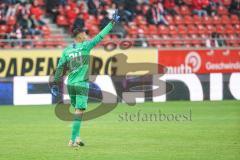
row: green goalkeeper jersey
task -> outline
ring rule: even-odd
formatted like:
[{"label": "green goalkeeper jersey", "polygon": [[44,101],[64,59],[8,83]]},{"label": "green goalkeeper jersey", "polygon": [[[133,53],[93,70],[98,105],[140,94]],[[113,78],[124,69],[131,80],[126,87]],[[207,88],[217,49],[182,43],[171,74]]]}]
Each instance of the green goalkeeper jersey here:
[{"label": "green goalkeeper jersey", "polygon": [[58,82],[61,80],[65,68],[68,68],[68,73],[69,71],[68,78],[68,84],[72,84],[78,82],[88,81],[88,76],[90,56],[90,52],[113,28],[113,24],[111,21],[100,33],[91,40],[90,41],[86,41],[82,43],[78,43],[72,44],[65,48],[59,61],[58,64],[55,74],[54,78],[54,82]]}]

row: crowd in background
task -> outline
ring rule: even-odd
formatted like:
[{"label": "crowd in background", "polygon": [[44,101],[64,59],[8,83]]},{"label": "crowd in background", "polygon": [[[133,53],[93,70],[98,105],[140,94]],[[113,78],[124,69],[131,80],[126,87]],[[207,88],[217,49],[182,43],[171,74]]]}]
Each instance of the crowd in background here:
[{"label": "crowd in background", "polygon": [[[43,0],[45,5],[43,6],[39,5],[39,0],[0,0],[0,25],[7,24],[9,20],[12,16],[16,17],[16,22],[6,38],[14,39],[18,39],[25,38],[30,35],[41,35],[41,26],[46,25],[43,19],[43,15],[46,15],[45,12],[52,17],[53,21],[56,21],[58,15],[62,12],[66,12],[67,19],[72,22],[73,27],[86,27],[85,21],[89,18],[89,15],[99,16],[99,15],[103,17],[98,28],[102,29],[111,19],[115,9],[118,9],[120,14],[122,23],[119,25],[117,30],[122,30],[123,33],[126,34],[123,27],[120,26],[128,23],[134,20],[137,15],[141,15],[146,18],[148,24],[152,24],[159,25],[159,24],[168,25],[169,24],[165,17],[167,15],[177,15],[176,6],[186,5],[186,0],[47,0]],[[192,13],[200,16],[209,15],[209,16],[218,14],[217,11],[218,6],[222,6],[222,0],[192,0],[191,5]],[[240,0],[232,0],[231,4],[228,9],[230,13],[237,14],[240,18]]]}]

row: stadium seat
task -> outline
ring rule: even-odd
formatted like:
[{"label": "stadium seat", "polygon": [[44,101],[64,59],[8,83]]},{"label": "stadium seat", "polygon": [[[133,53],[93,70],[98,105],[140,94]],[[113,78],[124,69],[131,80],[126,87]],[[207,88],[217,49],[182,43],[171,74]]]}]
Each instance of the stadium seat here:
[{"label": "stadium seat", "polygon": [[219,6],[217,12],[219,15],[227,15],[228,14],[228,10],[223,6]]},{"label": "stadium seat", "polygon": [[216,32],[220,34],[224,34],[225,33],[225,29],[223,25],[217,25],[216,28]]},{"label": "stadium seat", "polygon": [[223,5],[225,6],[229,6],[231,4],[232,0],[222,0]]},{"label": "stadium seat", "polygon": [[0,34],[6,34],[7,33],[7,29],[8,29],[6,25],[0,25]]},{"label": "stadium seat", "polygon": [[189,24],[193,24],[193,20],[192,16],[186,15],[184,18],[184,24],[191,25]]},{"label": "stadium seat", "polygon": [[194,14],[193,19],[194,24],[198,25],[202,23],[202,17],[198,16],[199,15],[195,15]]},{"label": "stadium seat", "polygon": [[166,15],[165,17],[167,21],[169,24],[169,25],[173,25],[174,24],[173,17],[169,15]]},{"label": "stadium seat", "polygon": [[239,19],[237,15],[231,15],[231,23],[234,24],[239,24]]},{"label": "stadium seat", "polygon": [[48,26],[45,25],[41,27],[41,29],[44,35],[50,35],[50,30]]},{"label": "stadium seat", "polygon": [[162,38],[161,44],[166,47],[172,47],[172,41],[168,35],[164,35],[160,38]]},{"label": "stadium seat", "polygon": [[170,25],[169,28],[169,33],[172,35],[177,34],[177,30],[176,26],[172,25]]},{"label": "stadium seat", "polygon": [[202,35],[200,34],[206,34],[207,33],[206,29],[203,25],[199,25],[197,26],[198,30],[198,34]]},{"label": "stadium seat", "polygon": [[59,15],[57,18],[57,19],[56,23],[60,26],[68,26],[69,24],[69,23],[66,17],[62,15]]},{"label": "stadium seat", "polygon": [[235,30],[237,34],[239,34],[240,37],[240,24],[236,24],[235,26]]},{"label": "stadium seat", "polygon": [[142,29],[143,33],[146,35],[150,34],[149,33],[149,29],[146,25],[142,25],[138,28]]},{"label": "stadium seat", "polygon": [[188,25],[188,34],[197,34],[198,33],[198,29],[193,25]]},{"label": "stadium seat", "polygon": [[149,34],[156,35],[158,34],[158,30],[156,26],[157,25],[149,25]]},{"label": "stadium seat", "polygon": [[183,44],[183,40],[182,42],[181,37],[178,36],[180,35],[173,35],[172,37],[171,35],[172,42],[171,40],[172,45],[174,45],[176,47],[181,47]]},{"label": "stadium seat", "polygon": [[181,16],[178,15],[174,17],[174,20],[175,24],[179,25],[183,24],[183,20]]},{"label": "stadium seat", "polygon": [[199,38],[196,34],[192,34],[191,37],[192,38],[191,43],[194,47],[201,47],[202,46],[202,42],[200,36]]},{"label": "stadium seat", "polygon": [[178,33],[181,34],[187,34],[187,28],[183,25],[179,25],[178,28]]},{"label": "stadium seat", "polygon": [[213,23],[212,20],[213,19],[209,16],[204,16],[202,20],[203,24],[208,25]]},{"label": "stadium seat", "polygon": [[210,35],[211,34],[214,32],[216,32],[216,30],[215,26],[211,25],[207,25],[206,28],[206,33]]},{"label": "stadium seat", "polygon": [[226,25],[225,29],[225,33],[230,34],[231,34],[235,33],[234,29],[232,25],[228,24],[229,25]]},{"label": "stadium seat", "polygon": [[213,18],[213,24],[217,25],[222,23],[221,22],[221,21],[220,17],[215,15],[216,16],[213,16],[212,20]]},{"label": "stadium seat", "polygon": [[223,15],[221,18],[221,23],[224,24],[230,24],[230,20],[228,16],[227,15]]},{"label": "stadium seat", "polygon": [[189,36],[187,35],[181,35],[181,38],[185,47],[191,47],[191,41],[190,43],[191,40]]},{"label": "stadium seat", "polygon": [[158,28],[158,34],[169,34],[169,27],[167,27],[164,25],[160,25]]},{"label": "stadium seat", "polygon": [[184,5],[180,7],[180,14],[183,15],[190,15],[191,13],[191,12],[188,6],[187,6]]},{"label": "stadium seat", "polygon": [[129,30],[129,34],[134,35],[135,34],[136,35],[138,33],[137,28],[135,25],[130,25],[128,32]]},{"label": "stadium seat", "polygon": [[229,35],[231,36],[228,36],[226,41],[228,46],[237,47],[239,46],[238,42],[238,38],[234,35]]},{"label": "stadium seat", "polygon": [[8,19],[7,24],[11,26],[15,25],[16,24],[16,20],[15,16],[10,16]]}]

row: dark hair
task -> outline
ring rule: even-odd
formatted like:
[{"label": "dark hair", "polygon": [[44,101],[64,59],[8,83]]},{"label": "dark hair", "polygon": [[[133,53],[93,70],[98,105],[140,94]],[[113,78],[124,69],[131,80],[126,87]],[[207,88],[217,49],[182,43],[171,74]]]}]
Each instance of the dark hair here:
[{"label": "dark hair", "polygon": [[76,28],[73,28],[72,33],[72,37],[75,38],[79,33],[83,33],[83,32],[87,33],[87,30],[83,28],[78,27],[74,27]]}]

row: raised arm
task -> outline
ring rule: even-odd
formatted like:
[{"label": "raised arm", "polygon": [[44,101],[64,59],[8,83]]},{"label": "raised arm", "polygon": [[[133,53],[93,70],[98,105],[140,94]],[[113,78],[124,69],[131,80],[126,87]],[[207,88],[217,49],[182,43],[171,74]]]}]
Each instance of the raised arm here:
[{"label": "raised arm", "polygon": [[120,18],[120,16],[118,14],[118,10],[116,10],[111,21],[102,31],[91,40],[88,42],[88,46],[90,49],[94,48],[97,44],[101,42],[106,35],[109,34],[109,33],[112,29],[115,24],[119,22]]}]

